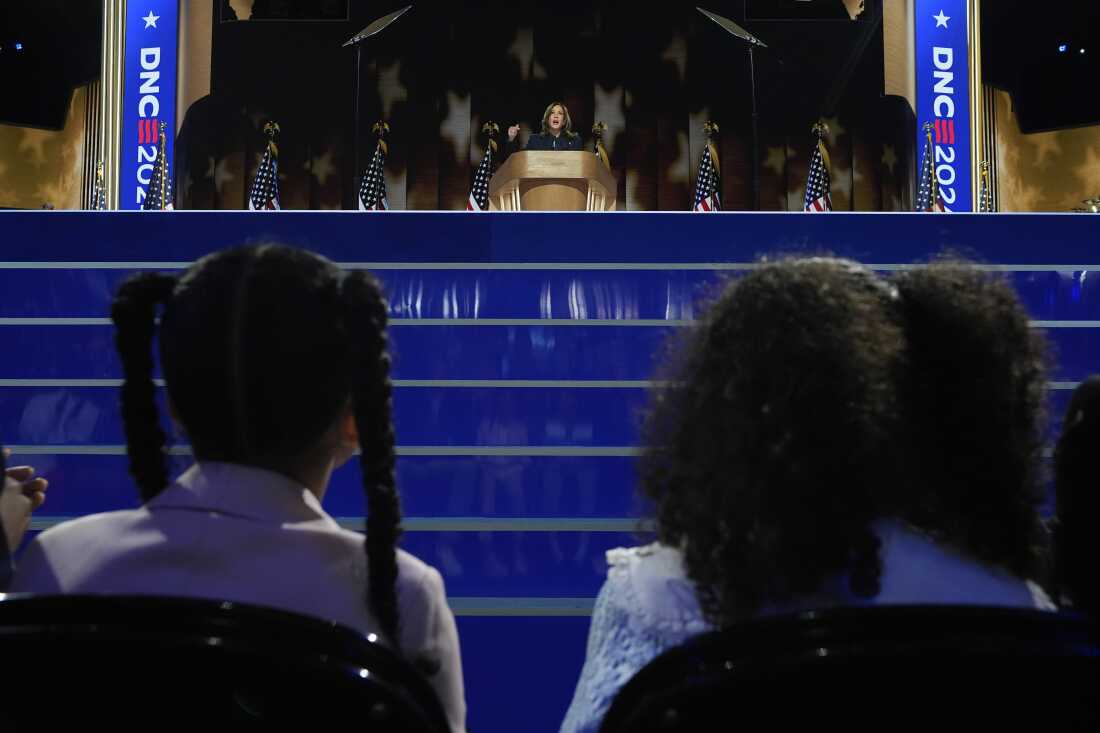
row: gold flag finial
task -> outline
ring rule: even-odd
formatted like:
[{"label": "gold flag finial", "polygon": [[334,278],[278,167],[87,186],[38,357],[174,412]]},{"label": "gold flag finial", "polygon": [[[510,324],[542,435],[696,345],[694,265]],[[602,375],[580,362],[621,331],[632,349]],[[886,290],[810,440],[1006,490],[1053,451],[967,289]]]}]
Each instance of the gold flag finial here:
[{"label": "gold flag finial", "polygon": [[483,124],[481,131],[483,134],[488,136],[488,147],[495,153],[499,147],[496,138],[500,133],[500,128],[498,124],[490,120]]},{"label": "gold flag finial", "polygon": [[706,138],[706,145],[709,152],[712,164],[716,173],[720,174],[720,168],[718,152],[714,140],[720,129],[718,124],[712,121],[708,120],[703,127]]},{"label": "gold flag finial", "polygon": [[824,120],[820,120],[812,126],[812,132],[817,139],[817,147],[821,155],[824,166],[827,171],[831,171],[831,163],[827,147],[825,143],[825,139],[829,134],[829,128]]},{"label": "gold flag finial", "polygon": [[269,121],[263,126],[263,131],[268,139],[268,148],[274,157],[278,158],[278,149],[275,140],[276,136],[280,133],[281,129],[278,123],[274,121]]},{"label": "gold flag finial", "polygon": [[384,155],[388,155],[388,145],[385,141],[385,137],[389,134],[390,130],[388,123],[383,120],[378,120],[372,127],[372,131],[377,135],[378,139],[377,145]]}]

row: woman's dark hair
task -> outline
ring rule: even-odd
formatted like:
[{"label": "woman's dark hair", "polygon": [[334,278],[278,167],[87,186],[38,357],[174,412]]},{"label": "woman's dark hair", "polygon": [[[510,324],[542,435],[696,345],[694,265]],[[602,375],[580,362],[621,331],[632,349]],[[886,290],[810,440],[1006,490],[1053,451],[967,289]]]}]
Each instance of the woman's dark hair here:
[{"label": "woman's dark hair", "polygon": [[895,483],[896,510],[903,518],[944,542],[987,564],[1004,568],[1021,578],[1034,577],[1040,543],[1038,509],[1042,497],[1040,474],[1047,357],[1043,335],[1030,327],[1029,319],[1013,288],[1002,278],[965,263],[944,261],[895,276],[907,349],[908,377],[900,388],[908,465],[896,475],[909,478]]},{"label": "woman's dark hair", "polygon": [[400,507],[394,479],[395,453],[387,339],[387,308],[379,282],[363,270],[345,273],[319,255],[270,243],[231,249],[204,257],[179,278],[161,274],[138,274],[122,284],[111,308],[124,375],[120,401],[132,473],[146,502],[167,487],[166,437],[159,420],[154,382],[153,347],[158,307],[163,306],[159,331],[159,349],[168,395],[198,459],[233,462],[290,472],[296,462],[322,448],[324,435],[350,404],[358,430],[361,465],[368,512],[365,548],[370,580],[368,606],[393,644],[398,644],[396,543],[400,534]]},{"label": "woman's dark hair", "polygon": [[1100,375],[1093,375],[1079,385],[1074,392],[1064,419],[1062,431],[1054,452],[1056,507],[1053,536],[1055,588],[1058,594],[1082,612],[1094,615],[1100,612],[1100,584],[1096,576],[1096,559],[1100,550],[1100,534],[1096,530],[1100,519],[1100,483],[1096,466],[1097,450],[1100,446]]},{"label": "woman's dark hair", "polygon": [[875,493],[890,460],[887,439],[893,427],[893,384],[902,348],[900,330],[882,305],[888,286],[852,262],[815,259],[766,263],[742,279],[730,282],[683,343],[673,342],[676,355],[666,369],[667,386],[657,389],[643,431],[646,444],[640,466],[643,493],[654,503],[660,541],[683,550],[687,574],[694,583],[706,618],[719,627],[751,617],[763,606],[821,591],[826,579],[847,575],[851,591],[864,598],[878,594],[880,573],[879,542],[870,524],[878,516]]}]

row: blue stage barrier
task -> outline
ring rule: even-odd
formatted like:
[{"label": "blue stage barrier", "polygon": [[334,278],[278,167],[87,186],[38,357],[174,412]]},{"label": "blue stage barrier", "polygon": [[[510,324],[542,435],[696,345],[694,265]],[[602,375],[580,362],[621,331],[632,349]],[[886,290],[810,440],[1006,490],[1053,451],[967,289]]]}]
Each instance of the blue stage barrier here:
[{"label": "blue stage barrier", "polygon": [[[0,439],[16,448],[14,460],[31,463],[52,480],[50,499],[33,526],[38,530],[69,517],[138,505],[129,479],[116,401],[121,373],[107,316],[113,291],[128,274],[147,269],[178,271],[211,250],[248,241],[276,240],[313,249],[348,267],[372,269],[385,283],[391,307],[399,481],[407,520],[404,547],[441,569],[460,622],[472,730],[555,731],[578,675],[591,603],[605,574],[604,551],[645,540],[647,507],[635,494],[638,431],[663,345],[692,321],[722,278],[742,276],[764,255],[831,253],[860,260],[884,272],[915,266],[948,249],[1006,273],[1054,347],[1059,361],[1050,386],[1052,427],[1058,423],[1074,384],[1100,367],[1100,257],[1092,256],[1097,221],[1085,215],[723,214],[522,214],[299,212],[193,212],[155,213],[0,212]],[[357,464],[336,472],[325,505],[345,526],[362,527],[364,509]],[[182,444],[171,460],[179,471],[190,461]]]}]

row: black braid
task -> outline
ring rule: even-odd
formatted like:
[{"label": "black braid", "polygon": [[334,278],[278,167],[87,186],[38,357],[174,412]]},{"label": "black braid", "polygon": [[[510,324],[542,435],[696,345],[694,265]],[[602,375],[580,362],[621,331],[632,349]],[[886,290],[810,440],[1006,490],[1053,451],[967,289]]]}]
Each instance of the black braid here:
[{"label": "black braid", "polygon": [[168,473],[165,458],[166,435],[160,424],[155,399],[155,386],[153,380],[154,359],[152,347],[156,326],[156,305],[168,302],[176,282],[174,277],[156,273],[143,273],[131,277],[121,285],[112,305],[111,315],[116,329],[116,346],[122,362],[124,377],[120,400],[131,473],[138,485],[143,501],[149,501],[168,485]]},{"label": "black braid", "polygon": [[392,421],[392,384],[389,377],[390,361],[386,328],[388,317],[387,308],[380,286],[371,276],[360,270],[345,277],[342,295],[353,352],[352,403],[360,444],[360,459],[367,504],[367,531],[364,545],[369,572],[368,605],[395,647],[399,647],[399,614],[395,587],[397,576],[396,546],[401,533],[401,509],[395,483],[395,436]]}]

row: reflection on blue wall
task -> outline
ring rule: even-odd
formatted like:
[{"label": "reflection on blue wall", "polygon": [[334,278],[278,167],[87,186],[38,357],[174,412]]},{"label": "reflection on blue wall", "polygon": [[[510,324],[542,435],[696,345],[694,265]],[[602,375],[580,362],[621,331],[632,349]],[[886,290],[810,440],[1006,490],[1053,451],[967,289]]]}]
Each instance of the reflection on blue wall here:
[{"label": "reflection on blue wall", "polygon": [[[137,505],[127,473],[115,388],[121,376],[106,315],[111,294],[121,279],[141,269],[179,270],[212,249],[251,240],[276,239],[314,249],[349,267],[370,267],[384,280],[390,298],[396,379],[395,417],[399,441],[398,479],[408,520],[404,546],[441,570],[458,613],[465,659],[471,730],[556,730],[579,670],[591,601],[605,574],[604,551],[637,541],[647,509],[634,494],[634,462],[648,386],[665,343],[692,320],[721,279],[743,274],[761,254],[830,252],[855,258],[886,271],[921,262],[947,247],[1005,271],[1058,352],[1051,388],[1053,424],[1059,419],[1074,383],[1099,368],[1100,278],[1088,274],[1100,265],[1081,245],[1095,237],[1091,218],[1067,215],[981,216],[732,214],[701,218],[683,214],[537,215],[400,214],[372,216],[336,213],[279,214],[179,212],[169,215],[0,212],[0,325],[5,358],[0,369],[0,440],[17,447],[16,460],[31,462],[53,482],[46,514],[35,521],[39,529],[65,517]],[[336,472],[326,508],[348,526],[362,526],[363,505],[357,464]],[[184,454],[172,457],[179,470],[189,461]]]}]

